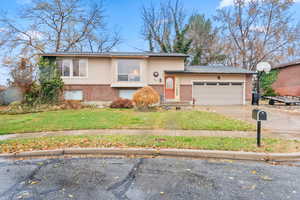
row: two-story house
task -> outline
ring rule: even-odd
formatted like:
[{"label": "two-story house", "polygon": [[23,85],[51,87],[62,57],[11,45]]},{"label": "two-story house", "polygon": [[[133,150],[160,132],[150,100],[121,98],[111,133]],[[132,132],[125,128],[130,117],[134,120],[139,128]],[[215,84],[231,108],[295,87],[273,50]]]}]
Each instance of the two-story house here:
[{"label": "two-story house", "polygon": [[46,53],[41,55],[44,57],[55,58],[59,68],[65,85],[64,90],[64,95],[65,99],[81,100],[87,102],[110,102],[120,97],[131,99],[134,92],[138,89],[148,85],[154,88],[161,96],[165,102],[186,102],[191,103],[195,102],[198,105],[226,105],[243,104],[251,98],[252,84],[252,75],[254,72],[238,68],[218,65],[212,66],[185,66],[184,62],[188,55],[176,53],[119,52],[99,53],[75,53]]}]

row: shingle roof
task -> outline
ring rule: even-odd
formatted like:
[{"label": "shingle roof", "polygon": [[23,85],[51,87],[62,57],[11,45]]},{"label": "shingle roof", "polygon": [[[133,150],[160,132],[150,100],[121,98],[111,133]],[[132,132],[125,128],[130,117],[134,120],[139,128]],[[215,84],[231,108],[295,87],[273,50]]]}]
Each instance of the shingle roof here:
[{"label": "shingle roof", "polygon": [[298,65],[300,66],[300,60],[295,60],[295,61],[284,63],[279,64],[271,68],[274,69],[279,69],[288,67]]},{"label": "shingle roof", "polygon": [[185,70],[177,71],[165,71],[168,73],[214,73],[231,74],[255,74],[256,72],[248,70],[242,68],[227,66],[221,65],[217,65],[199,66],[194,65],[192,66],[187,66],[186,65]]},{"label": "shingle roof", "polygon": [[155,57],[187,57],[188,55],[180,53],[165,53],[147,52],[105,52],[101,53],[87,52],[51,52],[47,53],[39,54],[42,56],[74,56],[93,57],[104,57],[123,56],[136,56]]}]

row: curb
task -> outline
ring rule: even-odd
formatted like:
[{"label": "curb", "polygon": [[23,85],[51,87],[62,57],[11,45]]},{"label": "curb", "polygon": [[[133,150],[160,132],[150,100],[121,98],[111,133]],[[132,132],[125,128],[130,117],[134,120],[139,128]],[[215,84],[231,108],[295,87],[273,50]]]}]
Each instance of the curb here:
[{"label": "curb", "polygon": [[179,149],[165,149],[131,148],[69,148],[67,149],[53,150],[35,151],[15,153],[5,154],[0,154],[0,158],[25,158],[47,156],[77,155],[98,155],[121,156],[130,156],[134,155],[139,156],[156,156],[177,157],[200,158],[211,158],[224,159],[241,160],[264,161],[283,161],[300,160],[300,152],[294,153],[267,153],[245,152],[225,151],[203,150]]}]

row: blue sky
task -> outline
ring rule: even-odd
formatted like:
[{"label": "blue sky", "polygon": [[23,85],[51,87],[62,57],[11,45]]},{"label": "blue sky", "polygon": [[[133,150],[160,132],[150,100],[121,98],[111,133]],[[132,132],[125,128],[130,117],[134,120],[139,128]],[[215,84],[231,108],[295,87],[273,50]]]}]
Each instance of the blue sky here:
[{"label": "blue sky", "polygon": [[[147,50],[146,43],[142,39],[140,33],[142,22],[140,18],[140,9],[143,4],[147,4],[151,2],[156,3],[160,1],[160,0],[105,0],[105,7],[106,11],[107,19],[111,27],[109,28],[117,27],[120,29],[123,42],[115,49],[118,51],[132,51]],[[199,13],[204,14],[208,17],[214,16],[216,9],[220,6],[230,6],[233,0],[182,0],[185,8],[188,14],[195,13]],[[21,6],[31,3],[31,0],[1,0],[0,11],[5,11],[12,15],[16,14]],[[0,84],[3,84],[7,78],[7,74],[2,70],[2,72],[0,68]],[[300,3],[297,3],[293,9],[295,12],[300,9]],[[295,16],[300,19],[300,13]],[[161,0],[166,1],[168,0]]]}]

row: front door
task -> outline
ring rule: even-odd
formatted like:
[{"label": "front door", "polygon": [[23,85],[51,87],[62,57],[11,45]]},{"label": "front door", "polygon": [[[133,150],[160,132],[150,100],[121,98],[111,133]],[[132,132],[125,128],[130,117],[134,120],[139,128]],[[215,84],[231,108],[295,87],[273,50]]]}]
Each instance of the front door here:
[{"label": "front door", "polygon": [[175,97],[175,77],[173,76],[166,76],[165,79],[165,93],[166,99],[174,99]]}]

